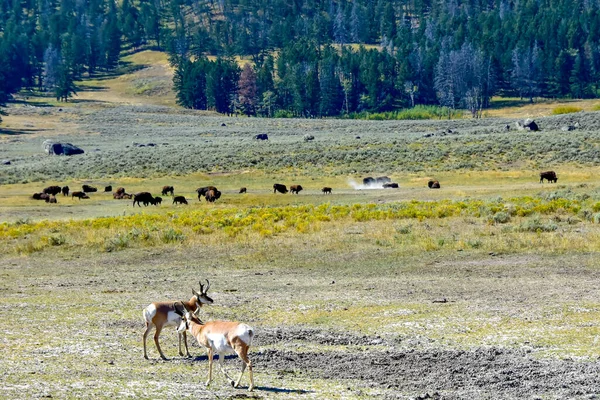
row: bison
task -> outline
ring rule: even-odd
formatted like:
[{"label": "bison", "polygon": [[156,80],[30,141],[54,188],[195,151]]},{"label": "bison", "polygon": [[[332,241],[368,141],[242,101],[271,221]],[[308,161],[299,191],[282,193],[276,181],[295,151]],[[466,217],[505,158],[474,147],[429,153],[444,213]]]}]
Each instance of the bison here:
[{"label": "bison", "polygon": [[439,181],[435,180],[429,180],[428,183],[428,187],[431,189],[438,189],[440,188],[440,184]]},{"label": "bison", "polygon": [[196,189],[196,191],[198,194],[198,200],[201,201],[201,197],[206,195],[207,194],[209,190],[213,190],[217,191],[217,188],[213,186],[205,186],[207,187],[203,187]]},{"label": "bison", "polygon": [[114,194],[113,192],[113,198],[116,199],[132,199],[133,196],[131,194],[123,193],[119,193],[115,192]]},{"label": "bison", "polygon": [[326,194],[331,194],[332,192],[332,188],[330,187],[323,187],[322,190],[323,193]]},{"label": "bison", "polygon": [[376,183],[376,179],[372,177],[365,177],[367,178],[363,178],[363,185],[367,185],[365,186],[371,185]]},{"label": "bison", "polygon": [[62,188],[59,186],[50,186],[43,189],[43,193],[54,196],[60,193],[61,193]]},{"label": "bison", "polygon": [[304,189],[303,188],[301,185],[291,185],[290,188],[290,192],[293,194],[297,194]]},{"label": "bison", "polygon": [[391,181],[392,180],[388,177],[386,176],[383,176],[375,178],[376,183],[390,183]]},{"label": "bison", "polygon": [[104,192],[112,192],[112,186],[110,185],[106,186],[105,185]]},{"label": "bison", "polygon": [[384,183],[383,186],[383,188],[399,188],[399,185],[396,183]]},{"label": "bison", "polygon": [[177,203],[181,204],[185,204],[187,205],[188,203],[184,196],[175,196],[173,199],[173,204],[177,204]]},{"label": "bison", "polygon": [[162,198],[158,196],[154,197],[152,204],[155,205],[160,205],[162,202]]},{"label": "bison", "polygon": [[278,184],[276,183],[273,185],[274,193],[278,192],[284,194],[288,192],[288,190],[286,186],[282,184]]},{"label": "bison", "polygon": [[81,191],[74,191],[76,192],[72,192],[72,198],[77,197],[80,199],[78,200],[85,199],[89,199],[89,196],[85,193]]},{"label": "bison", "polygon": [[261,133],[263,134],[258,134],[254,136],[254,139],[257,140],[268,140],[268,135],[265,133]]},{"label": "bison", "polygon": [[61,190],[63,195],[64,196],[68,196],[69,194],[69,190],[70,190],[69,186],[63,186]]},{"label": "bison", "polygon": [[247,191],[246,187],[241,187],[243,188],[240,188],[239,192],[240,194],[245,193],[247,193]]},{"label": "bison", "polygon": [[144,206],[148,206],[148,204],[155,204],[154,199],[154,197],[148,192],[139,192],[133,196],[133,207],[137,203],[138,206],[141,207],[140,203],[144,203]]},{"label": "bison", "polygon": [[50,195],[46,193],[35,193],[32,195],[32,199],[37,200],[43,200],[47,202],[49,201]]},{"label": "bison", "polygon": [[115,194],[120,195],[124,194],[125,192],[125,188],[123,187],[118,187],[115,192]]},{"label": "bison", "polygon": [[84,184],[82,187],[83,192],[87,193],[92,192],[97,192],[97,188]]},{"label": "bison", "polygon": [[174,187],[172,186],[163,186],[162,191],[162,195],[165,196],[169,194],[169,192],[172,197],[174,194]]},{"label": "bison", "polygon": [[556,173],[553,171],[546,171],[540,173],[540,183],[543,183],[544,178],[550,182],[552,182],[556,183],[558,178],[557,177]]},{"label": "bison", "polygon": [[221,197],[221,192],[215,189],[211,189],[206,193],[205,198],[207,202],[213,202]]}]

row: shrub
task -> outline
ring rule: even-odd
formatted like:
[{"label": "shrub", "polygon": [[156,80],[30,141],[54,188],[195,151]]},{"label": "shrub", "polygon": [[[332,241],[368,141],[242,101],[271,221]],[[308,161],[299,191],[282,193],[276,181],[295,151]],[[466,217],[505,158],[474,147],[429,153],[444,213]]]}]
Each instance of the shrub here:
[{"label": "shrub", "polygon": [[163,242],[166,243],[174,243],[181,242],[185,241],[186,237],[185,236],[181,231],[171,228],[167,230],[162,232],[160,237]]},{"label": "shrub", "polygon": [[493,219],[494,223],[499,224],[503,224],[509,222],[511,218],[509,214],[508,213],[503,211],[499,211],[494,214]]},{"label": "shrub", "polygon": [[576,113],[582,111],[582,108],[573,106],[560,106],[553,109],[552,112],[553,115],[567,114],[572,113]]}]

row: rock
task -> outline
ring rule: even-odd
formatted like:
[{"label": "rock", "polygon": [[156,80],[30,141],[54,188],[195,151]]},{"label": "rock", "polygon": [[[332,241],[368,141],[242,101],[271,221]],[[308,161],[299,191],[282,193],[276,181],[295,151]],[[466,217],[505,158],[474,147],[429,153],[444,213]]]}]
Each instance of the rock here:
[{"label": "rock", "polygon": [[561,127],[561,130],[564,131],[572,131],[576,129],[574,125],[569,125]]},{"label": "rock", "polygon": [[361,139],[361,137],[360,136],[356,136],[355,139]]},{"label": "rock", "polygon": [[0,163],[2,163],[2,165],[11,165],[11,161],[9,160],[4,160]]},{"label": "rock", "polygon": [[227,126],[224,122],[223,124],[222,122],[221,127],[226,127]]},{"label": "rock", "polygon": [[527,128],[531,131],[538,131],[539,129],[539,128],[535,121],[531,119],[526,119],[523,124],[523,125],[527,130]]},{"label": "rock", "polygon": [[305,142],[307,141],[311,141],[314,140],[314,136],[309,134],[305,134],[304,137],[303,136]]}]

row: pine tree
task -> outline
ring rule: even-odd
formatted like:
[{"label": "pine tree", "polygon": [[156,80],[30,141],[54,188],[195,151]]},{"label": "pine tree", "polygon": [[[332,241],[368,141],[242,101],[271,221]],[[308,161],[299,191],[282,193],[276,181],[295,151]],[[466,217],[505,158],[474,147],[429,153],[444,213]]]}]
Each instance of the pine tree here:
[{"label": "pine tree", "polygon": [[249,64],[245,64],[245,65],[241,72],[238,84],[238,95],[239,103],[242,113],[248,116],[257,114],[256,113],[258,103],[257,82],[257,77],[253,69]]}]

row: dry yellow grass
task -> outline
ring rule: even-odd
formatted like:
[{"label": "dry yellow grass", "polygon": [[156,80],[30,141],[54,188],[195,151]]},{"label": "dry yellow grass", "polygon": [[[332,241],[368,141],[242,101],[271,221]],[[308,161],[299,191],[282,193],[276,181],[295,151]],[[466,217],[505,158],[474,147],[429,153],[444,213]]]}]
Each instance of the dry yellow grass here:
[{"label": "dry yellow grass", "polygon": [[515,98],[499,98],[497,97],[492,100],[492,104],[502,104],[497,108],[484,110],[484,116],[489,117],[524,118],[535,118],[553,115],[553,110],[558,107],[565,106],[580,108],[584,111],[595,111],[600,102],[596,99],[588,100],[568,100],[564,99],[560,100],[540,99],[536,99],[534,104],[530,104],[526,99],[522,100]]}]

